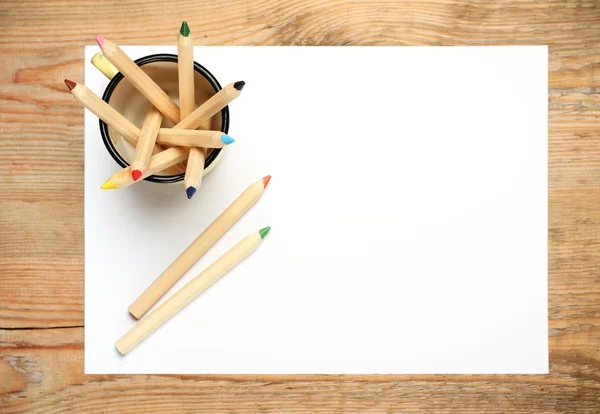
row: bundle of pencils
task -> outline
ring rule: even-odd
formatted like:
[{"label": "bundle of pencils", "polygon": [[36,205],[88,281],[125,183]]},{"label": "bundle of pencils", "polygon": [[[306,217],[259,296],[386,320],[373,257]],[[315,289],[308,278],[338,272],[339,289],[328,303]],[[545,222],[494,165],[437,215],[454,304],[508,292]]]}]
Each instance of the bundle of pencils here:
[{"label": "bundle of pencils", "polygon": [[[129,166],[115,173],[102,185],[101,189],[117,189],[125,187],[149,176],[163,171],[174,174],[185,172],[184,182],[187,198],[191,199],[200,187],[205,165],[206,150],[213,148],[220,148],[232,144],[235,140],[223,132],[199,129],[213,117],[240,95],[246,82],[240,81],[231,83],[196,108],[195,98],[193,44],[188,23],[182,22],[178,39],[178,60],[179,106],[134,62],[113,42],[101,36],[96,36],[96,40],[102,51],[104,57],[150,102],[141,130],[84,85],[65,79],[65,83],[74,97],[88,109],[116,131],[130,144],[135,148],[135,155]],[[171,128],[160,128],[164,116],[176,125]],[[186,161],[188,165],[183,169],[179,164]],[[165,146],[173,147],[165,151]]]},{"label": "bundle of pencils", "polygon": [[[234,139],[222,132],[201,129],[210,119],[240,95],[245,84],[242,80],[228,85],[199,106],[195,102],[193,47],[188,25],[184,21],[181,26],[178,41],[179,106],[137,65],[114,43],[100,36],[95,38],[102,51],[101,59],[106,59],[115,67],[110,69],[112,75],[118,71],[151,103],[145,110],[145,117],[141,129],[83,85],[69,80],[64,81],[75,98],[123,137],[125,141],[135,148],[135,154],[129,166],[115,173],[102,185],[101,189],[116,189],[123,188],[161,171],[180,173],[185,170],[184,184],[188,200],[193,197],[201,183],[207,149],[220,148],[233,143]],[[130,314],[138,320],[209,250],[261,197],[271,178],[269,174],[250,186],[215,219],[129,307]],[[271,228],[265,227],[245,238],[140,321],[114,344],[122,355],[126,354],[221,277],[255,250]],[[176,124],[171,128],[160,128],[164,117]],[[188,164],[183,171],[180,164],[186,160]]]}]

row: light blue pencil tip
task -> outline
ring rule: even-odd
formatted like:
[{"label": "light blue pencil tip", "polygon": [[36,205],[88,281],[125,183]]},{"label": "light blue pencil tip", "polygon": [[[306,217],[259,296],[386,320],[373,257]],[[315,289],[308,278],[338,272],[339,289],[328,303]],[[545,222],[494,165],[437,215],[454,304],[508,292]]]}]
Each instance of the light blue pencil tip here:
[{"label": "light blue pencil tip", "polygon": [[235,141],[234,139],[226,134],[222,134],[224,135],[221,135],[221,140],[223,144],[228,145],[234,143]]}]

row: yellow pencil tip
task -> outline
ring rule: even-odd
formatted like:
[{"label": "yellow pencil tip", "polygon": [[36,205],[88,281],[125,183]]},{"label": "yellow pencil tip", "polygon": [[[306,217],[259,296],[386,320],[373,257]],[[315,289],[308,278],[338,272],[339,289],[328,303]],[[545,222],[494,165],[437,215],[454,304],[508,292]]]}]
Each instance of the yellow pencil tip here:
[{"label": "yellow pencil tip", "polygon": [[105,182],[101,187],[103,190],[107,190],[116,189],[116,184],[109,180]]}]

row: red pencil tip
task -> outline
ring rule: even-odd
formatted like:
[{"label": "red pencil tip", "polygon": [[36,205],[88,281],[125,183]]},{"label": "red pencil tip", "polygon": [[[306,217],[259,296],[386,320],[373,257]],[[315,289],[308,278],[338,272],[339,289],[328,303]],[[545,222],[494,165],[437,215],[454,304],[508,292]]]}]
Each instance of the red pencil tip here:
[{"label": "red pencil tip", "polygon": [[266,188],[271,178],[271,175],[268,175],[263,178],[264,189],[265,188]]},{"label": "red pencil tip", "polygon": [[64,81],[67,86],[69,89],[70,90],[74,89],[77,85],[76,83],[70,80],[66,79]]},{"label": "red pencil tip", "polygon": [[95,39],[99,46],[102,48],[104,42],[104,38],[101,36],[99,35],[95,37]]},{"label": "red pencil tip", "polygon": [[142,172],[141,171],[136,169],[132,171],[132,177],[134,181],[135,181],[139,180],[142,176]]}]

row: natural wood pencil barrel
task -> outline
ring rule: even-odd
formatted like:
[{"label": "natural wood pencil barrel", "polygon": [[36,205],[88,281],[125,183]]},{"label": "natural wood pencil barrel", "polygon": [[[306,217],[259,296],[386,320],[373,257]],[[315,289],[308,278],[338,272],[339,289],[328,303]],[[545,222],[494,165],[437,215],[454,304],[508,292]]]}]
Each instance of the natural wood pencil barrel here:
[{"label": "natural wood pencil barrel", "polygon": [[149,105],[139,137],[137,144],[133,162],[130,164],[134,177],[136,181],[139,177],[136,178],[136,170],[140,177],[148,167],[152,154],[152,150],[155,144],[157,136],[163,117],[161,112],[153,106]]},{"label": "natural wood pencil barrel", "polygon": [[268,231],[268,227],[246,237],[211,265],[193,279],[147,316],[141,320],[115,343],[116,347],[121,354],[125,355],[187,305],[216,281],[253,252],[261,243],[263,237]]},{"label": "natural wood pencil barrel", "polygon": [[[111,106],[83,84],[77,84],[66,79],[65,82],[70,89],[73,96],[76,99],[85,107],[121,135],[132,146],[136,147],[141,130]],[[173,174],[179,174],[186,169],[182,166],[173,166],[166,171]],[[155,155],[165,150],[162,146],[155,144],[152,149],[152,154]]]},{"label": "natural wood pencil barrel", "polygon": [[[156,174],[170,167],[187,159],[189,153],[189,149],[184,147],[173,147],[153,156],[147,168],[139,179],[143,179],[151,175]],[[132,176],[132,167],[127,167],[113,174],[102,186],[102,189],[118,189],[126,187],[134,183]]]},{"label": "natural wood pencil barrel", "polygon": [[197,129],[203,122],[208,120],[239,96],[245,84],[242,80],[228,85],[222,89],[197,108],[180,122],[173,127],[177,129]]},{"label": "natural wood pencil barrel", "polygon": [[180,116],[180,120],[182,120],[195,110],[195,100],[194,69],[193,44],[189,29],[187,22],[183,22],[181,26],[180,33],[178,37],[178,80],[179,94]]},{"label": "natural wood pencil barrel", "polygon": [[[188,130],[168,128],[161,128],[158,135],[157,142],[161,144],[179,146],[213,148],[221,148],[231,143],[232,139],[220,131],[196,130]],[[223,138],[225,135],[226,139]]]},{"label": "natural wood pencil barrel", "polygon": [[180,113],[179,108],[167,94],[134,62],[113,42],[98,35],[96,39],[104,55],[131,83],[142,94],[169,119],[174,123],[180,122]]},{"label": "natural wood pencil barrel", "polygon": [[270,175],[251,185],[216,218],[170,265],[136,300],[129,308],[129,312],[138,319],[148,311],[193,264],[199,260],[214,243],[258,201],[264,192],[265,188],[269,181]]}]

